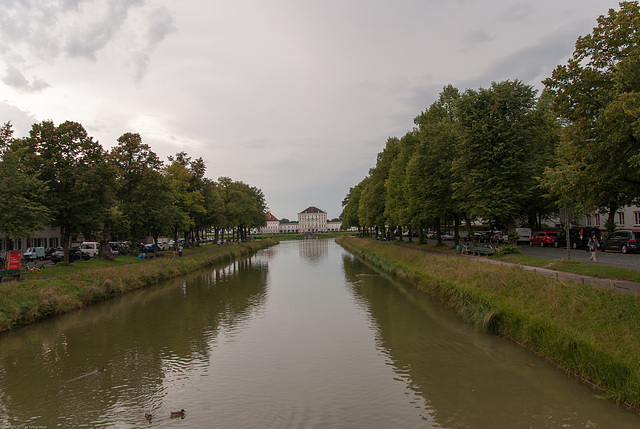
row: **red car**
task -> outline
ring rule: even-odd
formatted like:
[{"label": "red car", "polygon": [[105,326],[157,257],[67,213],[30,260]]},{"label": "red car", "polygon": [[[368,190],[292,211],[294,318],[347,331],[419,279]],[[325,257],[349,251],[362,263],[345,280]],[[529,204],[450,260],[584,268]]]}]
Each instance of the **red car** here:
[{"label": "red car", "polygon": [[533,246],[538,245],[542,247],[547,246],[553,246],[556,238],[558,234],[555,232],[538,232],[531,238],[530,245]]}]

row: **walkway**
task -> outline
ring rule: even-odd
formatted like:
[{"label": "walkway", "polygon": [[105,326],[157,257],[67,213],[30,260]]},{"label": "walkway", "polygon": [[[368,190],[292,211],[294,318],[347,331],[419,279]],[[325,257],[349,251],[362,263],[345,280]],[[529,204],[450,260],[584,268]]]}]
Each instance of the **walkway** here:
[{"label": "walkway", "polygon": [[435,250],[417,248],[413,246],[409,246],[398,243],[393,244],[406,248],[443,255],[472,258],[478,261],[518,268],[561,280],[570,280],[585,284],[589,284],[600,288],[613,290],[617,292],[640,296],[640,283],[611,279],[606,279],[578,274],[518,264],[511,263],[500,261],[484,256],[460,255],[456,253],[451,253],[439,252]]}]

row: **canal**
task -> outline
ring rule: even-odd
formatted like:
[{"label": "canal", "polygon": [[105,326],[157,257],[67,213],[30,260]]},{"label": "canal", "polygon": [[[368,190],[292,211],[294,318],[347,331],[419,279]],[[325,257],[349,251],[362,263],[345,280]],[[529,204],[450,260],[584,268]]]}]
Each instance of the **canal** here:
[{"label": "canal", "polygon": [[[164,427],[207,428],[637,428],[640,417],[599,398],[598,393],[505,339],[474,331],[449,310],[429,300],[411,288],[363,264],[331,240],[308,240],[282,243],[245,260],[207,270],[127,295],[121,298],[0,335],[0,427],[31,428],[68,427],[107,428]],[[171,417],[171,411],[185,409],[185,416]],[[148,422],[145,412],[154,415]]]}]

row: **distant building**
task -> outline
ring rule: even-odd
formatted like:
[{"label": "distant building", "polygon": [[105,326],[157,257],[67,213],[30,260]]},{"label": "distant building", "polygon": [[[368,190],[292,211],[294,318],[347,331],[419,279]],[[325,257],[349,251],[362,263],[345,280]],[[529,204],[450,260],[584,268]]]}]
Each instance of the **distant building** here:
[{"label": "distant building", "polygon": [[298,214],[299,232],[302,233],[308,233],[327,232],[327,213],[315,207],[311,206]]},{"label": "distant building", "polygon": [[334,231],[342,231],[342,221],[327,221],[327,213],[315,207],[311,206],[298,214],[298,221],[289,221],[283,222],[279,220],[270,212],[266,213],[267,226],[252,230],[252,234],[273,234],[277,233],[286,234],[311,233]]},{"label": "distant building", "polygon": [[263,234],[264,233],[268,233],[271,234],[275,233],[279,233],[279,225],[280,223],[278,219],[270,212],[269,211],[266,215],[267,221],[267,225],[260,230],[264,230]]}]

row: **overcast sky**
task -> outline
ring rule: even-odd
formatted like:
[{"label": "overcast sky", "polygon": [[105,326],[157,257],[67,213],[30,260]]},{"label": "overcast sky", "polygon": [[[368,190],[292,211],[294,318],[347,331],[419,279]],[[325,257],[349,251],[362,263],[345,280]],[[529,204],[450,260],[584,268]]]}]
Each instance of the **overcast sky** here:
[{"label": "overcast sky", "polygon": [[541,81],[572,54],[577,37],[591,33],[598,16],[618,7],[618,1],[602,0],[314,0],[3,0],[0,9],[0,122],[12,122],[16,137],[27,136],[32,124],[49,119],[58,124],[70,120],[78,122],[108,150],[125,132],[136,132],[163,159],[182,150],[207,162],[207,176],[213,179],[224,176],[261,188],[275,217],[294,220],[303,209],[313,205],[327,212],[329,218],[339,217],[344,196],[365,177],[390,136],[400,137],[413,128],[413,118],[435,101],[443,87],[449,83],[461,90],[486,88],[492,83],[515,78],[542,90]]}]

